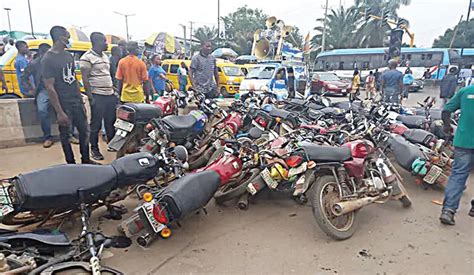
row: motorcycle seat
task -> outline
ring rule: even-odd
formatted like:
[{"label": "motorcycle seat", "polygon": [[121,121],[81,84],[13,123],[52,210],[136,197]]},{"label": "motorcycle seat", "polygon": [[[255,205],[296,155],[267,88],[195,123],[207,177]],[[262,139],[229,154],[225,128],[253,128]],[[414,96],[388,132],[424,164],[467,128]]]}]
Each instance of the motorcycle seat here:
[{"label": "motorcycle seat", "polygon": [[132,110],[135,112],[135,120],[138,121],[142,121],[147,122],[154,118],[158,118],[162,116],[162,109],[156,105],[143,103],[126,103],[123,105],[119,106],[119,108],[123,108],[127,109]]},{"label": "motorcycle seat", "polygon": [[280,109],[273,107],[269,113],[272,117],[279,117],[284,119],[288,118],[291,114],[291,112],[281,109]]},{"label": "motorcycle seat", "polygon": [[352,156],[350,148],[343,146],[339,147],[329,146],[325,146],[309,143],[303,143],[302,147],[304,151],[307,155],[308,159],[318,162],[341,162],[346,161],[352,159]]},{"label": "motorcycle seat", "polygon": [[206,205],[217,190],[220,184],[220,175],[214,171],[203,171],[184,176],[171,184],[163,191],[160,203],[167,206],[165,207],[172,216],[172,220],[177,220]]},{"label": "motorcycle seat", "polygon": [[399,135],[392,135],[388,142],[397,162],[400,166],[408,171],[411,171],[412,163],[418,158],[424,158],[424,154],[420,151],[419,147],[413,144],[408,141],[403,137]]},{"label": "motorcycle seat", "polygon": [[411,115],[400,115],[395,119],[401,122],[406,126],[409,128],[421,128],[426,121],[427,123],[427,119],[423,116]]},{"label": "motorcycle seat", "polygon": [[189,115],[184,115],[174,116],[174,115],[163,118],[162,121],[170,127],[172,131],[185,131],[190,130],[194,127],[196,122],[197,122],[196,117],[191,114],[187,114]]},{"label": "motorcycle seat", "polygon": [[409,142],[420,144],[425,146],[430,147],[430,142],[434,140],[435,140],[435,136],[432,133],[422,129],[409,129],[404,132],[403,131],[403,135]]},{"label": "motorcycle seat", "polygon": [[15,188],[17,196],[23,210],[42,210],[60,208],[82,203],[95,201],[100,196],[112,190],[116,186],[117,180],[117,174],[115,169],[110,165],[74,165],[69,164],[50,167],[19,175],[15,181]]},{"label": "motorcycle seat", "polygon": [[325,107],[325,106],[314,103],[308,103],[307,106],[308,107],[311,109],[316,110],[320,110],[327,107]]},{"label": "motorcycle seat", "polygon": [[288,104],[300,106],[304,106],[306,102],[304,99],[291,98],[293,99],[287,99]]}]

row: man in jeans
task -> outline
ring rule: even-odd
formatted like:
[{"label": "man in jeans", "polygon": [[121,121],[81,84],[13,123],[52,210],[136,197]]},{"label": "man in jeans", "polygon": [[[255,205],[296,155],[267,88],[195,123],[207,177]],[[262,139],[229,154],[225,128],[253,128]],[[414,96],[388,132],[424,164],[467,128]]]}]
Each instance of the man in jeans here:
[{"label": "man in jeans", "polygon": [[90,137],[91,151],[92,158],[96,160],[103,160],[104,158],[99,149],[98,142],[98,135],[102,125],[102,121],[104,121],[105,130],[108,142],[114,137],[115,131],[114,127],[115,117],[115,110],[117,103],[117,98],[114,93],[112,78],[110,74],[110,62],[108,57],[105,53],[108,47],[105,35],[99,32],[94,32],[89,36],[92,44],[92,49],[83,54],[80,60],[80,66],[85,90],[87,95],[91,100],[91,121],[90,125],[91,133]]},{"label": "man in jeans", "polygon": [[403,89],[403,74],[396,69],[398,64],[397,61],[392,59],[388,63],[389,70],[384,72],[381,77],[381,87],[383,99],[383,102],[390,103],[396,103],[400,104],[401,98],[401,93]]},{"label": "man in jeans", "polygon": [[[34,58],[27,66],[21,76],[22,86],[29,90],[31,94],[35,95],[35,100],[37,108],[38,116],[40,120],[41,126],[43,133],[43,147],[48,148],[52,146],[53,142],[51,132],[51,122],[49,116],[50,105],[48,93],[44,85],[42,78],[41,65],[41,61],[44,55],[51,47],[48,43],[43,43],[38,46],[38,51]],[[31,81],[31,77],[33,77],[33,84]]]},{"label": "man in jeans", "polygon": [[444,107],[449,100],[451,98],[452,98],[455,93],[457,86],[457,69],[456,67],[452,67],[449,69],[449,73],[444,76],[441,81],[439,85],[440,89],[440,97],[442,100],[442,106]]},{"label": "man in jeans", "polygon": [[30,94],[26,87],[23,84],[21,80],[22,75],[24,71],[28,64],[28,60],[27,60],[26,56],[29,50],[27,43],[24,41],[18,41],[14,44],[18,51],[17,55],[15,59],[15,63],[14,67],[15,67],[18,84],[21,92],[25,97],[33,97],[34,95],[35,94]]},{"label": "man in jeans", "polygon": [[217,84],[219,83],[219,79],[218,70],[216,65],[216,61],[215,57],[210,54],[212,50],[212,45],[211,41],[204,41],[201,44],[201,49],[198,53],[193,56],[189,70],[189,76],[191,84],[196,91],[204,93],[207,98],[214,98],[218,95],[217,88]]},{"label": "man in jeans", "polygon": [[460,89],[449,102],[444,107],[442,114],[445,130],[448,134],[452,132],[450,121],[451,113],[461,109],[461,114],[460,118],[453,142],[455,147],[454,160],[451,173],[445,190],[445,194],[442,211],[440,218],[441,223],[451,225],[455,224],[454,216],[459,206],[460,199],[465,188],[466,182],[470,172],[474,166],[474,128],[472,124],[474,120],[474,86]]},{"label": "man in jeans", "polygon": [[89,152],[89,129],[84,106],[82,100],[79,85],[75,73],[75,65],[73,57],[70,53],[64,50],[71,46],[69,33],[63,26],[55,26],[50,30],[50,34],[53,41],[53,47],[44,56],[41,62],[42,71],[44,83],[47,90],[51,104],[56,111],[61,143],[67,164],[74,164],[75,160],[69,139],[71,125],[75,126],[79,133],[79,138],[82,164],[98,164],[90,159]]}]

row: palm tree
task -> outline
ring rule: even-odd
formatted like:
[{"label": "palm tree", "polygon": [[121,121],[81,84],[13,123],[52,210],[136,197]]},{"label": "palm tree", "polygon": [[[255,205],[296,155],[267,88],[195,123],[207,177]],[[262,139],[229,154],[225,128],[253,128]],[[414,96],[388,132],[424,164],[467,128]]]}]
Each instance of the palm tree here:
[{"label": "palm tree", "polygon": [[216,39],[218,35],[217,33],[217,29],[214,27],[211,28],[207,26],[202,26],[204,27],[200,27],[195,30],[193,36],[200,42],[208,41],[209,40],[214,40]]},{"label": "palm tree", "polygon": [[[362,19],[357,8],[355,7],[351,7],[347,9],[341,7],[336,10],[332,9],[327,17],[326,34],[326,49],[352,48],[358,46],[357,37],[357,30],[362,21]],[[314,36],[311,41],[312,48],[315,49],[319,48],[322,42],[323,26],[317,26],[313,29],[320,33]],[[320,18],[316,20],[323,25],[324,18]]]},{"label": "palm tree", "polygon": [[[358,36],[360,40],[360,46],[365,47],[378,47],[383,46],[383,41],[386,36],[386,32],[390,30],[391,26],[386,22],[379,19],[375,19],[371,18],[362,24],[358,33]],[[394,19],[398,19],[397,10],[403,5],[409,5],[412,0],[355,0],[355,4],[360,13],[369,12],[373,15],[381,17],[384,11],[387,12],[390,18]]]}]

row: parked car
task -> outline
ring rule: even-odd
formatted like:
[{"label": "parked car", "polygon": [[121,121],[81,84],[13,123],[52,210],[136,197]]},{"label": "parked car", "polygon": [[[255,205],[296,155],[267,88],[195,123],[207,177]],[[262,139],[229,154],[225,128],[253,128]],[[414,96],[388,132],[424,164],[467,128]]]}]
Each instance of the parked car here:
[{"label": "parked car", "polygon": [[335,95],[339,95],[346,96],[350,91],[351,87],[351,83],[343,80],[333,73],[327,72],[317,72],[312,74],[311,83],[311,91],[317,93],[325,93]]}]

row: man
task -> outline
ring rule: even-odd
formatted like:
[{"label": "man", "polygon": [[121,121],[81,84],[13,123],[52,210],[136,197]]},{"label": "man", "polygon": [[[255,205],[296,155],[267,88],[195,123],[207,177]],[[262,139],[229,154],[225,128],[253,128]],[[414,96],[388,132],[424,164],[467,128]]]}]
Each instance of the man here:
[{"label": "man", "polygon": [[[30,93],[35,95],[35,101],[37,108],[38,116],[40,120],[43,133],[43,147],[48,148],[52,146],[53,142],[51,132],[51,122],[49,116],[49,112],[50,106],[48,93],[45,87],[42,79],[41,62],[44,55],[51,47],[51,46],[45,43],[43,43],[38,46],[38,51],[35,57],[28,65],[25,69],[22,75],[21,80],[23,85]],[[34,78],[32,83],[31,78]]]},{"label": "man", "polygon": [[405,74],[403,76],[403,93],[402,97],[405,99],[408,99],[410,86],[412,85],[414,81],[414,77],[412,72],[410,68],[409,67],[405,70]]},{"label": "man", "polygon": [[423,75],[423,77],[425,80],[430,79],[431,79],[431,75],[430,68],[427,68]]},{"label": "man", "polygon": [[110,73],[114,87],[114,89],[118,94],[118,84],[115,76],[117,71],[118,65],[119,62],[122,57],[122,53],[121,49],[117,46],[113,46],[111,50],[110,63]]},{"label": "man", "polygon": [[3,72],[3,71],[0,67],[0,75],[1,89],[4,90],[5,93],[9,92],[8,91],[8,87],[7,87],[5,78]]},{"label": "man", "polygon": [[400,98],[403,87],[403,74],[397,70],[397,60],[390,60],[388,65],[389,69],[382,74],[381,79],[381,86],[383,101],[387,103],[396,103],[400,104],[401,98]]},{"label": "man", "polygon": [[33,90],[29,91],[26,88],[23,84],[21,80],[22,75],[24,71],[28,64],[28,59],[27,61],[26,54],[28,53],[29,49],[27,43],[24,41],[18,41],[14,44],[18,51],[17,55],[15,59],[15,67],[18,84],[21,92],[25,97],[33,97],[34,95]]},{"label": "man", "polygon": [[120,101],[124,103],[130,102],[131,103],[139,103],[144,102],[145,96],[145,92],[148,96],[148,74],[145,63],[137,58],[138,50],[138,43],[132,41],[127,43],[128,56],[119,61],[116,78],[119,82]]},{"label": "man", "polygon": [[365,81],[366,91],[366,100],[369,99],[373,99],[373,98],[375,94],[376,85],[375,82],[376,81],[375,78],[373,71],[370,71],[368,76],[367,76]]},{"label": "man", "polygon": [[451,113],[461,109],[461,114],[454,138],[455,153],[454,154],[454,161],[448,183],[445,189],[445,194],[442,211],[440,218],[441,223],[448,225],[455,225],[454,216],[459,206],[460,199],[465,188],[466,182],[470,172],[474,167],[474,128],[472,123],[474,120],[474,86],[470,86],[459,90],[449,102],[444,107],[442,113],[442,117],[446,133],[452,133],[450,121]]},{"label": "man", "polygon": [[121,58],[125,58],[128,54],[127,49],[127,42],[124,40],[120,40],[117,44],[121,51]]},{"label": "man", "polygon": [[218,70],[216,64],[216,59],[210,54],[212,50],[212,45],[211,41],[203,41],[201,44],[201,49],[198,53],[193,56],[189,70],[189,76],[191,84],[196,91],[201,92],[208,98],[215,98],[217,95],[217,83],[219,83]]},{"label": "man", "polygon": [[6,50],[5,49],[5,45],[3,41],[0,41],[0,57],[4,55],[2,54],[4,54]]},{"label": "man", "polygon": [[163,96],[165,89],[166,73],[162,67],[161,66],[162,63],[159,55],[153,55],[152,58],[153,65],[150,68],[148,72],[148,76],[150,80],[150,85],[152,88],[153,94],[157,94],[159,97]]},{"label": "man", "polygon": [[449,69],[449,73],[445,75],[442,79],[440,83],[440,97],[442,100],[442,107],[444,107],[449,100],[454,95],[457,85],[457,69],[456,67],[452,67]]},{"label": "man", "polygon": [[378,70],[378,69],[379,68],[375,69],[374,75],[375,81],[375,91],[378,92],[380,91],[380,74]]},{"label": "man", "polygon": [[76,127],[79,133],[79,139],[82,164],[98,164],[90,159],[89,152],[88,128],[87,119],[84,106],[82,100],[79,85],[75,73],[75,65],[73,57],[70,53],[64,50],[71,46],[69,33],[63,26],[55,26],[50,30],[50,34],[53,41],[53,47],[44,56],[41,62],[42,71],[44,83],[47,90],[51,104],[56,111],[61,143],[67,164],[74,164],[75,160],[69,139],[71,126],[72,125]]},{"label": "man", "polygon": [[80,60],[80,65],[85,91],[91,102],[91,120],[90,127],[91,133],[90,137],[91,151],[91,155],[94,160],[103,160],[104,158],[99,149],[98,142],[98,135],[102,125],[102,120],[104,123],[106,136],[109,141],[114,137],[115,131],[114,127],[115,117],[115,108],[117,104],[117,98],[114,94],[113,84],[110,72],[110,62],[108,57],[105,53],[108,47],[105,35],[99,32],[93,32],[90,36],[90,40],[92,44],[92,49],[83,54]]}]

